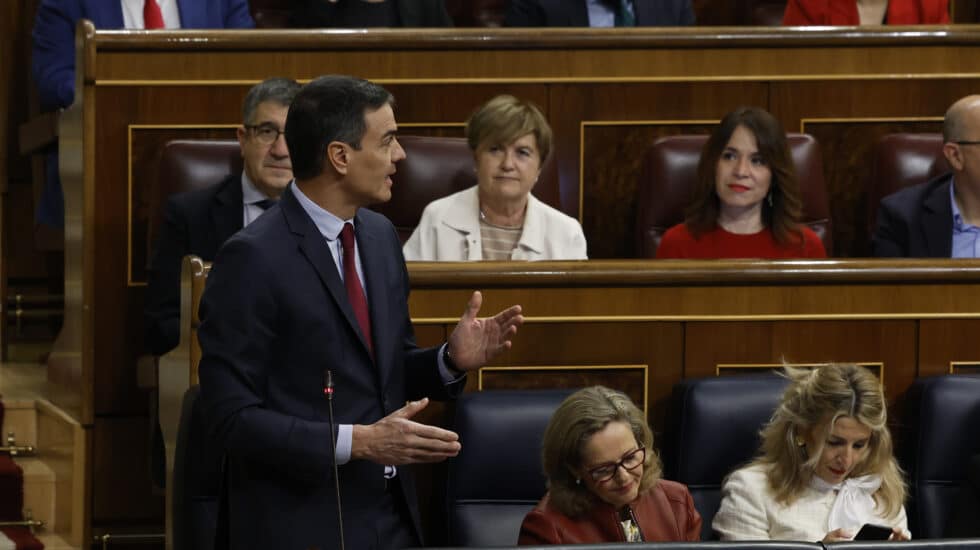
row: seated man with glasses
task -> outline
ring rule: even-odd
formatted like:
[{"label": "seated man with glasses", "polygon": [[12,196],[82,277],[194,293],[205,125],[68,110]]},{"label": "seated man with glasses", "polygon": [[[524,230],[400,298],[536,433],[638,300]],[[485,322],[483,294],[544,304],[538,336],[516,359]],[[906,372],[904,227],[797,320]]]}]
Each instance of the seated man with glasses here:
[{"label": "seated man with glasses", "polygon": [[257,218],[276,201],[293,178],[290,157],[283,134],[288,108],[300,85],[291,79],[273,78],[264,81],[251,88],[245,98],[243,108],[243,126],[236,130],[244,166],[243,173],[229,175],[212,187],[178,194],[169,198],[153,249],[149,272],[144,312],[145,339],[144,348],[147,353],[161,355],[177,346],[179,334],[179,294],[181,263],[184,255],[193,254],[211,262],[225,240]]},{"label": "seated man with glasses", "polygon": [[568,397],[554,413],[544,434],[542,457],[549,491],[523,521],[519,538],[520,545],[600,543],[607,542],[695,541],[700,539],[702,519],[694,507],[691,495],[685,485],[661,479],[662,466],[653,448],[653,437],[644,415],[625,394],[601,386],[594,386],[579,391]]},{"label": "seated man with glasses", "polygon": [[957,101],[946,111],[943,127],[943,153],[953,171],[923,183],[903,189],[884,198],[879,208],[876,228],[872,241],[873,255],[880,257],[980,258],[980,95],[970,95]]}]

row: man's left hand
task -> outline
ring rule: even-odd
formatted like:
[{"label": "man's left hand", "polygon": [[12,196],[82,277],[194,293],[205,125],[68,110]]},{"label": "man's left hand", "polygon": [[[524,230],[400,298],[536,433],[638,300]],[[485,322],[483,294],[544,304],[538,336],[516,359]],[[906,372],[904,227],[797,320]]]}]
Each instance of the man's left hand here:
[{"label": "man's left hand", "polygon": [[511,347],[510,338],[516,334],[518,328],[524,321],[520,304],[512,306],[492,317],[477,318],[482,302],[482,294],[476,290],[472,295],[465,311],[451,335],[448,342],[450,356],[458,369],[466,371],[474,370],[486,364],[501,352]]}]

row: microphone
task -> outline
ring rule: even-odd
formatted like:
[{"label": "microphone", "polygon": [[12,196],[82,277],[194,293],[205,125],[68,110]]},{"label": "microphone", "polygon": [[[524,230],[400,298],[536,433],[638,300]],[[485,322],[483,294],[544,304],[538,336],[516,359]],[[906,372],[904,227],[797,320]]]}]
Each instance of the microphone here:
[{"label": "microphone", "polygon": [[[336,441],[332,447],[332,463],[335,483],[337,506],[337,515],[339,531],[340,545],[340,550],[345,550],[344,529],[342,515],[341,493],[336,452]],[[332,377],[332,370],[326,369],[323,375],[323,392],[327,400],[329,424],[331,434],[335,434],[334,418],[332,404],[334,392],[334,385]]]}]

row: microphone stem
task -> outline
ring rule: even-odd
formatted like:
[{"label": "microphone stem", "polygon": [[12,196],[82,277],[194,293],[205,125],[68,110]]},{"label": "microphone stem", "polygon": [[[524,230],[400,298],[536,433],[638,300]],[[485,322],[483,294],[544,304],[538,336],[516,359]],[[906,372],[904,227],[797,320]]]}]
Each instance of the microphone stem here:
[{"label": "microphone stem", "polygon": [[[336,441],[332,447],[333,471],[335,483],[337,507],[337,514],[339,531],[340,545],[340,550],[345,550],[344,530],[342,514],[341,493],[336,452]],[[332,405],[333,390],[332,383],[327,392],[328,404],[328,415],[331,434],[335,434],[333,410]]]}]

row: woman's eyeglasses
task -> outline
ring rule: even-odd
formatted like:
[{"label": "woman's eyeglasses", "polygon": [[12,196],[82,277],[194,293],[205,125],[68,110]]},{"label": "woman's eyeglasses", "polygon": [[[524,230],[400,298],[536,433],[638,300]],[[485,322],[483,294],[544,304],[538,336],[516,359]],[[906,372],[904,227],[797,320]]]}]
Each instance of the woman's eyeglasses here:
[{"label": "woman's eyeglasses", "polygon": [[618,462],[606,464],[588,470],[589,474],[595,482],[604,482],[613,478],[620,467],[627,471],[634,470],[644,463],[645,457],[645,447],[639,447],[639,448],[627,454]]},{"label": "woman's eyeglasses", "polygon": [[279,136],[284,134],[284,131],[280,130],[274,126],[265,124],[261,125],[245,125],[244,127],[252,132],[253,136],[261,143],[265,145],[271,145],[277,140]]}]

